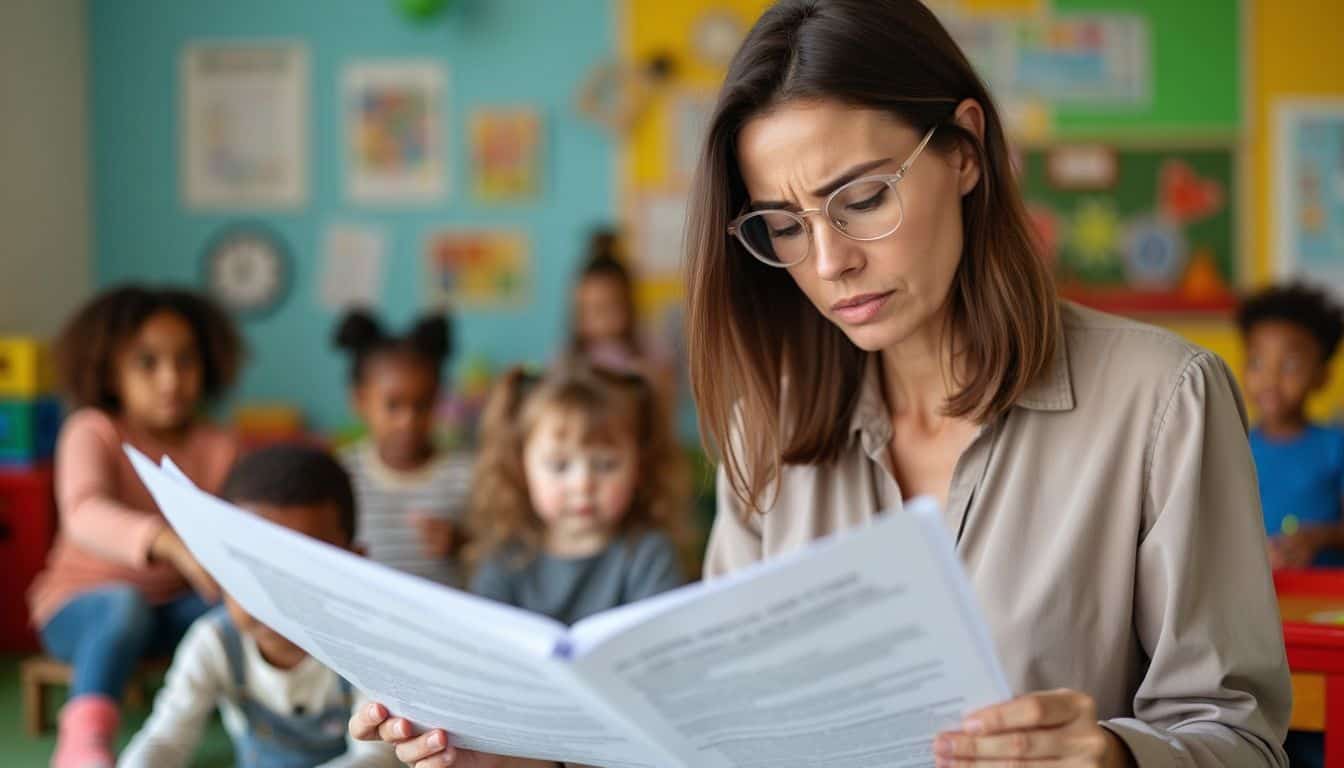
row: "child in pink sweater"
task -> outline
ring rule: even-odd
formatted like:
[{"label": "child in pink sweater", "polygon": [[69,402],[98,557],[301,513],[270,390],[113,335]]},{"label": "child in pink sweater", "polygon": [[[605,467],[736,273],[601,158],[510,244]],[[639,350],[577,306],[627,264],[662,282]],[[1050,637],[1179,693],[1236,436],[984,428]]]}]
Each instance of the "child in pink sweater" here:
[{"label": "child in pink sweater", "polygon": [[156,460],[167,454],[194,482],[213,492],[222,482],[238,451],[232,436],[200,419],[201,404],[222,394],[232,382],[244,354],[241,341],[227,315],[203,297],[184,291],[128,286],[107,291],[82,308],[63,330],[55,349],[61,383],[77,409],[63,425],[56,452],[56,491],[61,530],[46,567],[29,592],[31,614],[48,652],[74,666],[70,697],[61,714],[59,736],[52,764],[55,768],[111,768],[122,690],[141,657],[169,654],[187,629],[219,596],[218,588],[169,527],[125,457],[121,445],[129,443]]}]

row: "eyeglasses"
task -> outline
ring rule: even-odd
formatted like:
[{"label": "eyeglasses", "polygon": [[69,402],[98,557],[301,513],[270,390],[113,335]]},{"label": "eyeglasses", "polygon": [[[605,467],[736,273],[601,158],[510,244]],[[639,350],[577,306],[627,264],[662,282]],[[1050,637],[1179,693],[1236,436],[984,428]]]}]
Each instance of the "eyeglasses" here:
[{"label": "eyeglasses", "polygon": [[729,224],[728,233],[736,238],[753,257],[769,266],[787,268],[803,262],[810,254],[813,238],[807,216],[821,213],[837,232],[855,241],[873,241],[890,236],[902,226],[904,213],[898,185],[935,133],[936,124],[925,135],[910,155],[894,173],[865,176],[849,182],[830,194],[820,208],[794,212],[780,209],[757,210],[745,213]]}]

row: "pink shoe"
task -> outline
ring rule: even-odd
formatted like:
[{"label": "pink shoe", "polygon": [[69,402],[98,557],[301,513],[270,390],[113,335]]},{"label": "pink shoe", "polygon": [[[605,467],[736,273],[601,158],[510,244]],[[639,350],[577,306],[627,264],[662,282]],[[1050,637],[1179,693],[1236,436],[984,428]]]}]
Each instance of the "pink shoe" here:
[{"label": "pink shoe", "polygon": [[100,695],[85,695],[70,700],[61,711],[57,744],[51,762],[51,768],[115,768],[114,743],[119,723],[119,709],[117,703],[109,697]]}]

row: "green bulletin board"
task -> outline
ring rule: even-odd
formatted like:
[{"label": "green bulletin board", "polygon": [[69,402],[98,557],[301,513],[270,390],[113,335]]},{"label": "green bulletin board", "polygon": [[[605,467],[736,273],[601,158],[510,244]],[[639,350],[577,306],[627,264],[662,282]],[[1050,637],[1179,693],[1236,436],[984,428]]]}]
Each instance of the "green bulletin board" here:
[{"label": "green bulletin board", "polygon": [[1046,168],[1053,150],[1029,150],[1022,158],[1021,182],[1030,214],[1041,237],[1045,257],[1053,266],[1063,295],[1105,310],[1124,313],[1221,312],[1234,307],[1238,260],[1233,204],[1237,197],[1234,154],[1230,148],[1103,148],[1114,157],[1114,180],[1104,188],[1076,189],[1058,182]]}]

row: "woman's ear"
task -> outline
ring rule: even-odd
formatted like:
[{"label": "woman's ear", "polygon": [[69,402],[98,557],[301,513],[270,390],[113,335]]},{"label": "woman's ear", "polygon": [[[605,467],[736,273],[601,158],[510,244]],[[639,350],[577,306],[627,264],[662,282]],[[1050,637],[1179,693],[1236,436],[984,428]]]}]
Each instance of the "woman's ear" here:
[{"label": "woman's ear", "polygon": [[[984,146],[985,128],[985,117],[983,109],[979,103],[972,99],[965,99],[958,105],[953,117],[953,122],[961,128],[976,137],[980,146]],[[964,142],[959,145],[959,190],[961,195],[969,194],[980,180],[982,172],[979,154]]]}]

